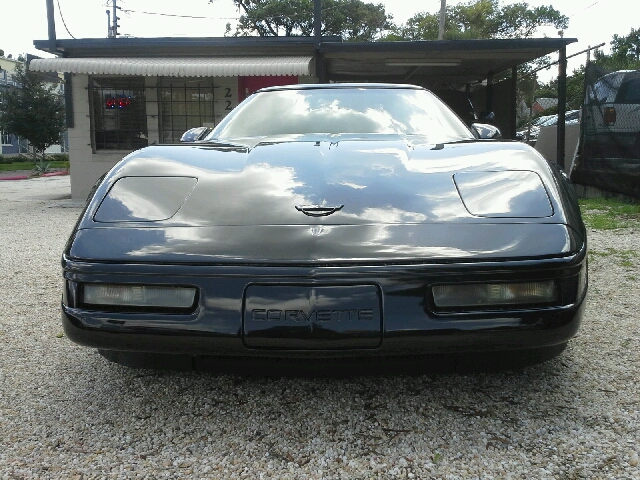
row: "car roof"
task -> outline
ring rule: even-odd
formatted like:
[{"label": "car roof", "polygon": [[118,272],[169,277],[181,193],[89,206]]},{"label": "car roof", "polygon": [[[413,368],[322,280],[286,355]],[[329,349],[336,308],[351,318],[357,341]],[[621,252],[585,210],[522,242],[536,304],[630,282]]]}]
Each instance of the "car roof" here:
[{"label": "car roof", "polygon": [[255,93],[262,92],[289,90],[315,90],[320,89],[324,90],[339,89],[401,89],[426,90],[419,86],[408,84],[371,83],[327,83],[325,84],[298,84],[266,87],[259,90]]}]

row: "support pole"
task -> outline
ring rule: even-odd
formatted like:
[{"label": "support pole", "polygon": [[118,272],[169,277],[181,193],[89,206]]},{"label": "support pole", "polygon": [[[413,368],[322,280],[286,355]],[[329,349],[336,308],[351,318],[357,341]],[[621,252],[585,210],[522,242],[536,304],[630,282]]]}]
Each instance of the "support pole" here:
[{"label": "support pole", "polygon": [[322,5],[321,0],[314,0],[314,21],[313,19],[314,33],[315,59],[315,68],[319,83],[327,83],[326,70],[324,64],[324,60],[320,48],[322,41],[321,31],[322,25]]},{"label": "support pole", "polygon": [[438,40],[442,40],[444,37],[445,24],[446,6],[446,0],[441,0],[441,7],[439,21],[439,29]]},{"label": "support pole", "polygon": [[53,0],[46,0],[47,17],[48,25],[48,31],[49,49],[51,53],[55,53],[57,49],[57,43],[55,27],[55,16],[54,9]]},{"label": "support pole", "polygon": [[510,138],[514,139],[516,138],[517,120],[516,122],[517,112],[517,67],[513,66],[511,74],[510,97],[511,106],[510,111],[509,127],[510,131]]},{"label": "support pole", "polygon": [[566,171],[567,167],[565,159],[565,135],[566,131],[565,124],[566,100],[566,91],[567,83],[566,72],[567,68],[566,47],[565,45],[559,50],[558,95],[558,112],[557,135],[557,159],[556,163]]},{"label": "support pole", "polygon": [[111,0],[112,2],[112,8],[113,12],[112,16],[111,21],[112,22],[109,36],[111,38],[115,38],[119,35],[117,30],[119,26],[117,22],[118,22],[119,18],[117,15],[117,9],[120,7],[117,7],[117,0]]},{"label": "support pole", "polygon": [[493,98],[494,94],[493,79],[493,72],[489,72],[487,80],[486,96],[485,113],[488,114],[493,112]]},{"label": "support pole", "polygon": [[322,10],[321,5],[321,0],[314,0],[314,19],[313,21],[315,46],[317,50],[320,46],[321,40],[321,27],[322,23],[321,14]]}]

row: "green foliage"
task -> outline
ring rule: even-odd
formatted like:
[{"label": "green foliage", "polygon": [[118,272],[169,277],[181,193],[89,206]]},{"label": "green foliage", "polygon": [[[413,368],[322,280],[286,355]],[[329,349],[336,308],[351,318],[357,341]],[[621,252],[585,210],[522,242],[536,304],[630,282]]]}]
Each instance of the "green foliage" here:
[{"label": "green foliage", "polygon": [[37,176],[39,176],[50,172],[51,171],[50,167],[51,163],[48,163],[44,164],[35,164],[33,170],[32,175]]},{"label": "green foliage", "polygon": [[632,29],[628,35],[624,36],[614,35],[610,43],[612,52],[608,55],[599,50],[594,51],[594,63],[603,68],[610,71],[625,70],[633,70],[640,69],[640,28],[638,29]]},{"label": "green foliage", "polygon": [[[573,110],[578,109],[583,105],[585,93],[584,91],[585,71],[585,66],[580,66],[579,68],[574,70],[571,75],[567,75],[566,106],[567,110]],[[558,87],[558,80],[556,78],[547,84],[542,84],[536,93],[536,97],[557,97]]]},{"label": "green foliage", "polygon": [[[550,6],[530,8],[527,3],[517,3],[501,6],[499,0],[479,0],[464,4],[447,6],[446,13],[444,39],[451,39],[527,38],[533,36],[536,29],[542,25],[552,25],[559,29],[565,29],[568,25],[568,18]],[[409,40],[433,40],[438,38],[439,18],[439,12],[433,13],[424,12],[418,13],[408,20],[406,24],[398,29],[394,33],[398,38]]]},{"label": "green foliage", "polygon": [[578,109],[582,106],[585,96],[584,84],[585,78],[585,67],[580,65],[580,68],[573,71],[572,75],[567,77],[567,89],[566,93],[567,109],[571,110]]},{"label": "green foliage", "polygon": [[634,250],[619,250],[611,248],[608,248],[603,251],[595,250],[589,250],[590,261],[596,257],[601,257],[613,259],[616,264],[622,267],[628,268],[633,267],[640,255]]},{"label": "green foliage", "polygon": [[59,142],[61,133],[65,130],[64,115],[64,108],[60,98],[47,87],[43,79],[38,75],[32,72],[25,71],[22,64],[17,64],[14,79],[21,87],[9,89],[1,95],[0,112],[0,129],[27,139],[37,152],[42,152],[50,146]]},{"label": "green foliage", "polygon": [[600,197],[596,198],[580,199],[580,206],[585,224],[591,228],[601,230],[607,230],[631,227],[640,227],[640,203],[634,203]]},{"label": "green foliage", "polygon": [[[240,36],[245,36],[257,33],[261,36],[294,36],[301,35],[308,36],[313,35],[313,0],[233,0],[242,13],[235,35]],[[373,41],[380,38],[383,32],[393,27],[391,15],[387,15],[382,4],[376,4],[366,3],[360,0],[322,0],[322,35],[336,35],[350,41]]]},{"label": "green foliage", "polygon": [[558,110],[558,105],[554,105],[544,110],[543,111],[533,117],[536,118],[541,116],[545,116],[558,114],[559,108]]},{"label": "green foliage", "polygon": [[[4,162],[0,162],[0,171],[4,172],[13,171],[21,171],[34,170],[35,166],[40,164],[31,159],[23,160],[16,160],[15,157],[10,157],[7,159],[6,157]],[[61,161],[54,161],[52,162],[48,162],[50,168],[63,169],[69,170],[69,162]]]},{"label": "green foliage", "polygon": [[548,85],[541,84],[535,92],[535,98],[558,98],[557,82],[554,88]]},{"label": "green foliage", "polygon": [[69,160],[69,154],[67,153],[57,153],[53,154],[48,154],[46,158],[52,162],[68,162]]},{"label": "green foliage", "polygon": [[636,29],[632,29],[628,35],[624,36],[619,36],[615,33],[611,44],[613,56],[623,58],[633,62],[640,62],[640,28]]}]

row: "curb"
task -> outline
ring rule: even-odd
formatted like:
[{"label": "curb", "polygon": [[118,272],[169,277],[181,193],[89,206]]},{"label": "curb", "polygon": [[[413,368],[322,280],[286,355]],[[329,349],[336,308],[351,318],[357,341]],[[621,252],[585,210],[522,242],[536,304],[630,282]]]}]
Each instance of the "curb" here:
[{"label": "curb", "polygon": [[70,174],[67,172],[52,172],[41,175],[37,176],[22,175],[6,177],[0,177],[0,181],[24,180],[37,178],[48,177],[68,175]]}]

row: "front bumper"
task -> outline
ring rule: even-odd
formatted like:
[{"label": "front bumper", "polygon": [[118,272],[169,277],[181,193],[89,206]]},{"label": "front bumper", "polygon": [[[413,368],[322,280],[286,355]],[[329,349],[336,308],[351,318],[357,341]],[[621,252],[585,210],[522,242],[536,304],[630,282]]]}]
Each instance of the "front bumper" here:
[{"label": "front bumper", "polygon": [[[511,261],[445,264],[301,267],[100,264],[64,260],[66,288],[62,304],[62,322],[66,336],[76,343],[98,349],[115,351],[218,356],[316,358],[438,354],[499,351],[543,348],[565,343],[577,332],[582,316],[586,289],[574,299],[561,305],[535,309],[510,309],[456,313],[435,313],[429,308],[426,292],[435,282],[504,281],[551,279],[563,280],[577,278],[586,260],[586,248],[575,255],[559,258]],[[320,341],[311,349],[282,347],[282,343],[251,345],[245,339],[245,296],[248,288],[255,284],[276,286],[289,285],[339,286],[372,285],[379,289],[381,316],[380,341],[370,344],[339,345],[328,341],[325,349]],[[197,309],[189,314],[168,314],[148,312],[115,312],[84,309],[78,299],[79,285],[94,282],[197,286],[200,293]]]}]

